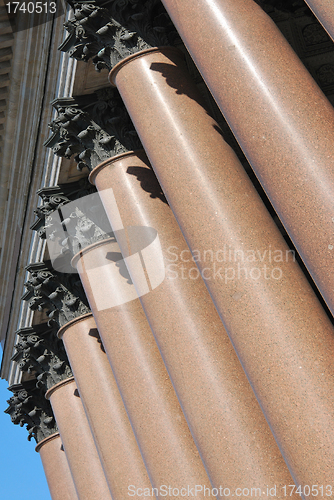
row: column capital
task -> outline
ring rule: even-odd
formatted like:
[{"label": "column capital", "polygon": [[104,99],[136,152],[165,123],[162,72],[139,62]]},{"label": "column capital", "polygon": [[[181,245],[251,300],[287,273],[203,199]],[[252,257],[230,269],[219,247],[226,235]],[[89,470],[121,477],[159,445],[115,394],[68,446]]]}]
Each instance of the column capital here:
[{"label": "column capital", "polygon": [[25,284],[27,290],[21,299],[29,301],[29,307],[33,310],[45,311],[49,319],[53,321],[58,329],[70,321],[80,316],[90,312],[87,299],[77,274],[63,273],[54,270],[49,263],[33,263],[25,267],[30,272],[31,276]]},{"label": "column capital", "polygon": [[[76,272],[70,263],[73,256],[82,249],[89,245],[113,236],[113,232],[100,198],[95,187],[90,184],[87,179],[82,179],[78,182],[40,189],[37,193],[42,198],[42,203],[35,211],[37,219],[30,228],[36,230],[41,238],[46,239],[53,245],[51,260],[54,268],[58,271],[72,274]],[[54,249],[58,243],[58,250]]]},{"label": "column capital", "polygon": [[9,414],[13,423],[22,427],[26,425],[29,442],[33,437],[37,443],[47,437],[57,432],[58,430],[50,403],[44,398],[45,391],[37,387],[34,380],[28,381],[13,385],[7,388],[14,394],[7,402],[10,406],[4,412]]},{"label": "column capital", "polygon": [[132,150],[142,148],[140,141],[117,89],[108,87],[87,95],[79,96],[72,98],[58,98],[51,103],[59,114],[49,125],[53,135],[43,144],[47,147],[52,148],[54,154],[68,158],[74,155],[79,169],[86,167],[90,171],[99,164],[113,156]]},{"label": "column capital", "polygon": [[87,61],[92,57],[97,71],[106,68],[110,70],[123,59],[139,51],[153,47],[180,44],[181,42],[176,30],[164,8],[160,0],[110,0],[106,2],[96,1],[85,1],[73,2],[74,17],[67,21],[64,25],[69,34],[67,38],[59,48],[63,51],[68,51],[71,56],[79,60]]},{"label": "column capital", "polygon": [[38,190],[36,194],[41,198],[42,204],[37,207],[34,212],[38,219],[31,225],[30,229],[37,231],[40,238],[45,239],[46,237],[46,227],[52,213],[72,201],[96,192],[95,187],[90,184],[86,178],[85,178],[78,181],[70,183],[48,187],[44,187]]},{"label": "column capital", "polygon": [[57,336],[58,325],[51,322],[24,328],[22,328],[16,332],[19,337],[18,343],[14,346],[16,350],[12,358],[13,361],[17,362],[21,371],[26,373],[30,376],[36,376],[36,387],[46,392],[50,387],[67,378],[72,377],[72,373],[63,343]]}]

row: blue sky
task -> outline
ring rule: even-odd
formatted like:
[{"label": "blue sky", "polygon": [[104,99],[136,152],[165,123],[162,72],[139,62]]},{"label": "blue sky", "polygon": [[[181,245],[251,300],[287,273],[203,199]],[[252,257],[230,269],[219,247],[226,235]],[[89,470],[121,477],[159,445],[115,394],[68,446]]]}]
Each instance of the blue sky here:
[{"label": "blue sky", "polygon": [[35,441],[28,442],[28,433],[26,429],[12,423],[9,415],[2,412],[8,407],[6,402],[11,396],[11,392],[7,390],[8,382],[4,380],[0,380],[0,487],[0,500],[51,500],[51,498],[44,473],[42,463],[38,453],[35,452]]}]

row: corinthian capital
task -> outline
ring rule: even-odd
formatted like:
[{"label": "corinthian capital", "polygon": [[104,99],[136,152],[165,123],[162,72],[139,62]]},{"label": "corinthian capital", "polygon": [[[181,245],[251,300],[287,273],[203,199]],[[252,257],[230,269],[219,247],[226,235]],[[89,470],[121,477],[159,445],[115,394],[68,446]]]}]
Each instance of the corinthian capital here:
[{"label": "corinthian capital", "polygon": [[7,401],[9,405],[5,412],[9,414],[13,423],[22,427],[25,425],[28,431],[28,440],[35,439],[37,443],[43,439],[57,432],[57,426],[55,421],[50,403],[44,397],[45,392],[36,386],[35,381],[34,380],[13,385],[8,388],[14,395]]},{"label": "corinthian capital", "polygon": [[72,374],[63,343],[57,336],[58,326],[55,322],[53,322],[20,329],[16,332],[19,338],[18,342],[15,346],[16,352],[11,359],[17,362],[21,371],[26,373],[30,376],[36,377],[36,387],[43,390],[45,392],[59,382],[67,378],[72,376]]},{"label": "corinthian capital", "polygon": [[71,56],[77,59],[86,61],[92,58],[95,65],[98,70],[105,68],[111,69],[116,64],[124,58],[141,50],[153,47],[180,44],[180,39],[160,0],[110,0],[106,2],[98,0],[91,2],[79,1],[72,4],[74,8],[74,17],[64,25],[70,35],[59,48],[64,51],[68,51]]},{"label": "corinthian capital", "polygon": [[31,227],[31,229],[37,231],[40,238],[45,239],[46,237],[46,228],[54,212],[61,209],[65,205],[76,199],[78,199],[93,193],[96,193],[96,188],[89,183],[87,179],[81,179],[77,182],[41,188],[37,192],[38,196],[42,199],[42,204],[38,206],[34,212],[37,218]]},{"label": "corinthian capital", "polygon": [[87,299],[77,274],[63,273],[54,270],[51,266],[44,263],[29,264],[26,268],[30,274],[30,279],[24,284],[27,290],[22,299],[29,302],[29,307],[33,310],[45,311],[50,320],[53,320],[58,328],[64,325],[68,322],[78,317],[90,312]]},{"label": "corinthian capital", "polygon": [[142,147],[139,139],[130,118],[117,89],[110,87],[96,91],[92,94],[70,98],[61,98],[54,100],[52,104],[59,114],[49,125],[53,135],[46,141],[44,145],[51,148],[56,155],[68,158],[74,155],[80,169],[87,167],[90,171],[100,163],[118,154]]}]

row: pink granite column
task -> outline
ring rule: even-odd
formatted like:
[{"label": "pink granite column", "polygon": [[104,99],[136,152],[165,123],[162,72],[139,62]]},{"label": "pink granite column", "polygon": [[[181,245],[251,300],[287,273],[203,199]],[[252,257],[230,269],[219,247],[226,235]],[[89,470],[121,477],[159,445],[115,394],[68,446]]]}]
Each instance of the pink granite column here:
[{"label": "pink granite column", "polygon": [[57,432],[39,442],[35,449],[40,455],[52,500],[78,500],[78,498],[71,473],[69,467],[64,449],[63,450],[61,439],[59,433]]},{"label": "pink granite column", "polygon": [[[106,354],[103,348],[93,315],[89,314],[77,318],[68,323],[59,330],[58,336],[63,339],[72,370],[93,435],[100,458],[112,495],[113,500],[124,500],[129,494],[128,486],[136,484],[151,491],[152,487],[122,400]],[[141,498],[135,495],[131,498]]]},{"label": "pink granite column", "polygon": [[[213,484],[217,489],[221,485],[235,492],[236,488],[259,487],[265,490],[268,484],[276,484],[278,489],[277,497],[283,495],[282,486],[293,481],[256,399],[194,261],[190,257],[190,252],[174,217],[164,198],[162,191],[143,151],[136,151],[117,156],[98,165],[90,175],[90,181],[97,186],[112,226],[117,226],[120,218],[126,230],[114,232],[124,255],[129,255],[135,237],[141,238],[137,232],[133,234],[131,226],[150,226],[157,230],[166,267],[166,277],[163,283],[140,298],[196,443]],[[128,259],[128,267],[132,278],[136,285],[137,271]],[[175,263],[175,254],[181,257],[180,262]]]},{"label": "pink granite column", "polygon": [[[158,348],[133,285],[124,265],[118,244],[112,238],[87,247],[74,257],[73,262],[78,271],[93,313],[104,346],[110,362],[123,400],[153,486],[163,496],[166,491],[159,489],[169,485],[174,488],[194,488],[197,484],[210,489],[211,485],[185,419]],[[198,498],[204,498],[203,493],[198,492]],[[137,488],[142,485],[133,485]]]},{"label": "pink granite column", "polygon": [[111,78],[116,84],[129,111],[149,158],[203,277],[225,326],[295,481],[299,484],[330,484],[334,463],[333,403],[334,381],[334,332],[333,327],[260,198],[233,151],[222,139],[218,126],[206,111],[196,88],[185,69],[181,56],[172,48],[144,51],[126,59],[112,70]]},{"label": "pink granite column", "polygon": [[79,499],[80,500],[90,500],[95,499],[112,500],[110,492],[89,426],[74,379],[75,378],[69,378],[57,384],[47,391],[46,398],[50,400],[71,472]]},{"label": "pink granite column", "polygon": [[332,0],[305,0],[305,2],[313,12],[319,21],[334,41],[334,5]]},{"label": "pink granite column", "polygon": [[334,113],[333,107],[324,95],[282,34],[267,14],[252,0],[162,0],[197,66],[251,165],[330,309],[334,314],[334,276],[332,271],[334,263]]}]

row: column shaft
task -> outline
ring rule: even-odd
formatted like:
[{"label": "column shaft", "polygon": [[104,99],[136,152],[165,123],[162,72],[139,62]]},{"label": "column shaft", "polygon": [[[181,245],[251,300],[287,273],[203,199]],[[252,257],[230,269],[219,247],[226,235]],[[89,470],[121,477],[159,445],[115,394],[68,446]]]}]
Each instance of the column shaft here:
[{"label": "column shaft", "polygon": [[305,2],[313,12],[319,21],[334,41],[334,5],[332,0],[305,0]]},{"label": "column shaft", "polygon": [[61,439],[59,433],[56,433],[40,441],[36,447],[36,451],[39,452],[49,488],[52,500],[78,500],[77,494],[64,449],[63,450]]},{"label": "column shaft", "polygon": [[[203,107],[202,101],[179,56],[172,49],[152,49],[127,59],[115,69],[111,77],[116,84],[129,111],[149,158],[188,244],[192,250],[211,295],[295,481],[302,484],[328,484],[334,465],[334,434],[328,430],[333,428],[333,410],[334,370],[332,361],[334,353],[334,336],[333,327],[260,198],[233,151],[223,140],[218,127]],[[213,263],[204,258],[209,252],[213,257]]]},{"label": "column shaft", "polygon": [[74,379],[70,378],[57,384],[47,391],[46,396],[50,400],[57,423],[78,496],[80,500],[90,500],[95,499],[112,500],[110,492],[102,467],[91,432],[80,398]]},{"label": "column shaft", "polygon": [[[284,494],[280,486],[290,483],[292,479],[216,310],[175,219],[165,200],[160,187],[143,151],[116,156],[96,167],[89,178],[97,186],[112,226],[117,225],[120,215],[126,231],[115,231],[123,255],[129,255],[133,240],[131,226],[149,226],[157,229],[166,267],[166,277],[162,284],[140,298],[196,443],[215,488],[223,485],[233,491],[238,487],[245,488],[258,486],[264,489],[270,484],[278,485],[278,495]],[[137,273],[131,261],[127,260],[129,270],[134,283],[139,282]],[[108,196],[110,190],[102,191],[112,187],[114,197]]]},{"label": "column shaft", "polygon": [[[124,265],[119,247],[115,240],[106,240],[86,248],[74,258],[73,263],[77,268],[88,298],[102,340],[111,365],[153,486],[158,489],[165,485],[178,488],[199,485],[211,486],[172,385],[158,348],[133,285]],[[205,497],[199,493],[199,498]]]},{"label": "column shaft", "polygon": [[165,5],[196,64],[245,154],[330,309],[334,313],[334,290],[332,269],[334,264],[334,112],[333,108],[282,34],[267,14],[252,0],[185,0],[163,0]]},{"label": "column shaft", "polygon": [[[112,495],[113,500],[124,500],[129,494],[128,485],[137,484],[141,487],[151,489],[151,484],[122,400],[106,354],[101,343],[94,318],[90,313],[68,323],[59,331],[58,336],[63,339],[72,370],[93,435],[100,458]],[[131,498],[139,498],[136,494]]]}]

